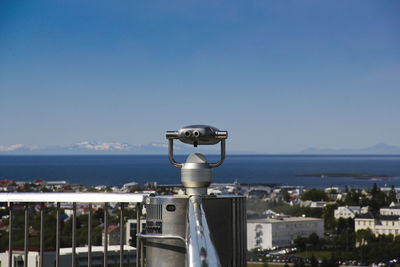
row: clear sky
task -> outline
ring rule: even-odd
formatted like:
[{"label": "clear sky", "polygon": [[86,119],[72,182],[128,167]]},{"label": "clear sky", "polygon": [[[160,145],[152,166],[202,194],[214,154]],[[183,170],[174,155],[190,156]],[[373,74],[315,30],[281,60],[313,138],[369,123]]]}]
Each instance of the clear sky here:
[{"label": "clear sky", "polygon": [[126,1],[80,0],[56,1],[52,0],[18,1],[0,0],[0,145],[26,144],[42,146],[65,145],[85,140],[101,142],[107,141],[146,144],[152,142],[165,142],[164,131],[195,123],[210,124],[229,132],[228,147],[233,150],[253,151],[264,153],[291,153],[308,147],[357,148],[382,143],[400,146],[400,1],[346,1],[263,1]]}]

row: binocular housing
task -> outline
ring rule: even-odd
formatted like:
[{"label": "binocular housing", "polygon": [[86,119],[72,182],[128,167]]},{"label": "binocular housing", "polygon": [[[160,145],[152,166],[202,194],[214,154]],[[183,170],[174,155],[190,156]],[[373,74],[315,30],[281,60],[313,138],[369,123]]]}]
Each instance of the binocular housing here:
[{"label": "binocular housing", "polygon": [[184,143],[193,145],[197,148],[197,145],[213,145],[219,143],[223,139],[227,139],[228,134],[227,131],[221,131],[215,127],[204,125],[191,125],[182,128],[177,131],[167,131],[166,136],[167,139],[178,139]]}]

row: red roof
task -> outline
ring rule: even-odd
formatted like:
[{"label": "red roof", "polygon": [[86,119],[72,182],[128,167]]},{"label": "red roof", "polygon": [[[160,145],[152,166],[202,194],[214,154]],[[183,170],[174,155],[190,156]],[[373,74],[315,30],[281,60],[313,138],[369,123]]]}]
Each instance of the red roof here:
[{"label": "red roof", "polygon": [[[110,233],[115,230],[119,228],[119,226],[115,225],[112,225],[108,226],[108,233]],[[103,231],[104,233],[104,230]]]}]

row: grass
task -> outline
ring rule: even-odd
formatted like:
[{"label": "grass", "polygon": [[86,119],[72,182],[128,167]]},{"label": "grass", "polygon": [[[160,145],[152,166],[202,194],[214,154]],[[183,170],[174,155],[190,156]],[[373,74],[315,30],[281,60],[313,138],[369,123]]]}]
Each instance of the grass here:
[{"label": "grass", "polygon": [[331,257],[332,251],[318,251],[314,250],[312,251],[304,251],[296,253],[292,256],[303,257],[301,258],[310,257],[308,258],[312,257],[313,254],[315,258],[317,258],[321,259],[325,257],[327,259]]},{"label": "grass", "polygon": [[[249,263],[248,262],[247,267],[262,267],[266,266],[271,267],[283,267],[284,265],[284,263],[277,264],[275,263],[271,263],[267,262],[269,263]],[[293,264],[289,263],[288,264],[289,266],[293,266]]]},{"label": "grass", "polygon": [[[266,266],[271,267],[283,267],[284,265],[284,263],[277,264],[275,263],[269,263],[271,262],[265,263],[266,262],[260,263],[255,263],[251,262],[253,263],[249,263],[248,262],[247,267],[262,267]],[[293,264],[292,263],[288,263],[289,266],[293,266]]]}]

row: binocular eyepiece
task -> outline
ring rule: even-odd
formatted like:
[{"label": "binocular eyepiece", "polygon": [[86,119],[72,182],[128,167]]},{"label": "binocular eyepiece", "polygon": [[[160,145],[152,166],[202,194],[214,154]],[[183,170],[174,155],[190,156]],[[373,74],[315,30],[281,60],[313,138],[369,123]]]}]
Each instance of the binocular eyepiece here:
[{"label": "binocular eyepiece", "polygon": [[192,125],[181,128],[177,131],[167,131],[166,136],[167,139],[178,139],[182,142],[188,144],[192,144],[195,148],[198,145],[213,145],[219,143],[222,139],[227,139],[228,135],[227,131],[221,131],[215,127],[204,125]]}]

